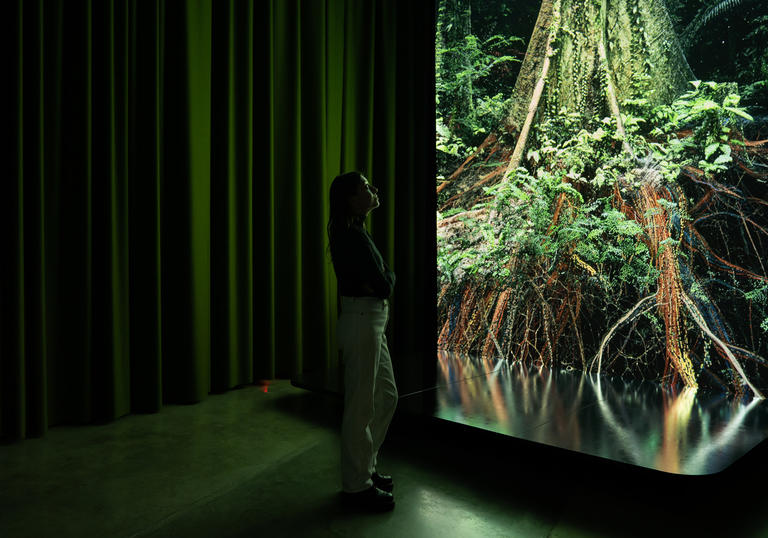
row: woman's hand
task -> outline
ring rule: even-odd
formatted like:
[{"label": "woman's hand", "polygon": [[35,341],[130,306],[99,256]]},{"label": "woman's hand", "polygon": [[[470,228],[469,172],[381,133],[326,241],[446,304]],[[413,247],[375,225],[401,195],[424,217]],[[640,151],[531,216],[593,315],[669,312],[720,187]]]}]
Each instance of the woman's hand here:
[{"label": "woman's hand", "polygon": [[375,295],[375,292],[373,288],[368,284],[363,284],[362,288],[364,292],[370,294],[371,296]]}]

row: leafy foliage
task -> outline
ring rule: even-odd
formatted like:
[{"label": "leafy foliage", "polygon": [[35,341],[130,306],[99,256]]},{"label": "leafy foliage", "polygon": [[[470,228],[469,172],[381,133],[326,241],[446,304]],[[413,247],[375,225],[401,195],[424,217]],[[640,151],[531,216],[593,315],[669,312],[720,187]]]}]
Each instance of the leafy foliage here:
[{"label": "leafy foliage", "polygon": [[[595,119],[596,128],[592,131],[576,128],[584,121],[579,115],[563,112],[543,122],[538,130],[538,147],[528,152],[529,161],[537,172],[533,174],[521,166],[509,180],[484,189],[484,193],[492,198],[490,207],[497,215],[494,226],[483,219],[467,219],[466,224],[471,233],[463,238],[466,243],[484,244],[463,251],[459,248],[438,248],[438,263],[441,285],[469,276],[496,280],[510,276],[508,271],[499,270],[508,263],[511,252],[528,263],[542,263],[550,267],[561,257],[565,259],[575,255],[595,272],[586,271],[585,275],[606,294],[617,292],[617,288],[628,284],[640,291],[647,291],[656,277],[647,247],[636,238],[644,231],[642,227],[611,206],[611,191],[622,171],[627,172],[633,163],[621,153],[621,139],[617,133],[615,123],[608,118]],[[569,210],[561,212],[559,220],[553,225],[558,199],[563,195]],[[462,209],[453,209],[452,214],[461,213]],[[585,201],[586,194],[593,201]]]},{"label": "leafy foliage", "polygon": [[491,95],[485,92],[482,85],[483,79],[496,75],[502,69],[519,60],[515,57],[503,53],[514,44],[523,41],[516,37],[493,36],[482,42],[475,35],[469,34],[463,41],[437,51],[437,56],[443,61],[443,69],[452,75],[438,78],[436,90],[436,102],[438,114],[436,121],[438,160],[441,168],[461,160],[479,144],[503,119],[507,106],[507,101],[501,93]]},{"label": "leafy foliage", "polygon": [[730,80],[738,83],[744,106],[754,115],[768,114],[768,47],[763,46],[768,40],[768,3],[752,0],[668,0],[667,5],[672,19],[676,22],[681,40],[687,50],[692,67],[699,78],[714,80]]},{"label": "leafy foliage", "polygon": [[[676,179],[682,167],[693,165],[711,174],[725,171],[732,160],[732,145],[743,145],[743,141],[735,136],[743,124],[754,120],[740,104],[740,97],[736,83],[724,83],[692,81],[693,89],[683,94],[670,105],[660,106],[646,112],[653,122],[649,124],[649,135],[653,141],[648,146],[654,157],[664,169],[667,180],[672,181]],[[692,136],[679,137],[678,132],[692,130]]]}]

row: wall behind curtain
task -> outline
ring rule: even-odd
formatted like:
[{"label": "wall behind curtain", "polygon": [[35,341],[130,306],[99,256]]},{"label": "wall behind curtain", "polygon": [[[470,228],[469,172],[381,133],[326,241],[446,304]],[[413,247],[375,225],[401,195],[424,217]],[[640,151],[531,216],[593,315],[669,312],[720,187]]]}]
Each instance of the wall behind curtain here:
[{"label": "wall behind curtain", "polygon": [[15,1],[7,9],[4,30],[12,95],[6,103],[10,172],[0,186],[3,252],[0,279],[0,438],[38,437],[54,424],[104,422],[132,412],[155,412],[166,403],[196,403],[208,394],[260,379],[285,378],[307,371],[326,372],[335,367],[336,282],[326,250],[327,192],[334,175],[354,168],[363,171],[381,190],[382,205],[368,220],[375,239],[399,276],[389,336],[401,374],[418,383],[433,364],[434,334],[433,3],[358,0],[186,1]]}]

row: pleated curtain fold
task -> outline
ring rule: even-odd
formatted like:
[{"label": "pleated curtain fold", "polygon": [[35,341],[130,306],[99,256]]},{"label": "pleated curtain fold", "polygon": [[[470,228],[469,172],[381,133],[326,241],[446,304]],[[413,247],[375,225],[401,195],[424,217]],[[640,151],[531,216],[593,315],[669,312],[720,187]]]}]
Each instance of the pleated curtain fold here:
[{"label": "pleated curtain fold", "polygon": [[0,185],[2,255],[0,290],[0,437],[13,440],[42,435],[52,424],[105,422],[129,413],[158,411],[165,403],[192,403],[213,393],[261,379],[285,378],[307,371],[326,371],[335,367],[336,284],[327,250],[328,187],[336,173],[361,169],[381,190],[382,208],[370,218],[372,234],[399,276],[392,330],[403,349],[421,349],[435,334],[430,320],[434,292],[433,144],[433,2],[420,5],[382,0],[161,1],[79,0],[37,1],[17,0],[4,6],[10,93],[6,103],[9,172]]}]

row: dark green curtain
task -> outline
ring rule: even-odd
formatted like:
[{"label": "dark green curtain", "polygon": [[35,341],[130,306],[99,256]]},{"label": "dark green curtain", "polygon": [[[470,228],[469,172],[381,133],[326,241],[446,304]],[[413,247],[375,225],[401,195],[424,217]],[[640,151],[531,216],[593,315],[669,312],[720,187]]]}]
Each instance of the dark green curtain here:
[{"label": "dark green curtain", "polygon": [[263,379],[286,378],[304,372],[329,372],[336,366],[335,322],[337,317],[336,282],[326,248],[327,190],[334,175],[360,169],[381,189],[382,206],[369,218],[370,231],[399,276],[389,333],[397,370],[414,384],[424,383],[434,361],[434,202],[433,129],[434,3],[377,0],[165,1],[74,0],[44,1],[17,0],[4,6],[9,96],[6,105],[9,172],[0,186],[2,254],[0,293],[0,438],[15,439],[42,435],[51,424],[105,422],[129,413],[157,411],[164,403],[193,403],[214,392]]}]

